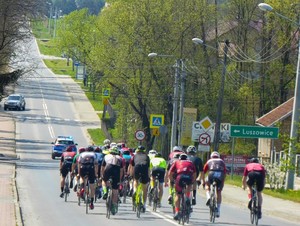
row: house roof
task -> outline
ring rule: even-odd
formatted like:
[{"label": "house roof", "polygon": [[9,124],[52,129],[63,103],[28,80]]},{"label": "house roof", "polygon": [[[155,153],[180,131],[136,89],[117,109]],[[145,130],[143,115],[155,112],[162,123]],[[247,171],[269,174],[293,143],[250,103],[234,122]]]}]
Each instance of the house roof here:
[{"label": "house roof", "polygon": [[267,126],[272,126],[277,122],[281,121],[286,118],[292,114],[293,108],[294,97],[291,98],[277,107],[261,117],[256,120],[256,124],[261,125],[259,126],[264,126],[269,127]]}]

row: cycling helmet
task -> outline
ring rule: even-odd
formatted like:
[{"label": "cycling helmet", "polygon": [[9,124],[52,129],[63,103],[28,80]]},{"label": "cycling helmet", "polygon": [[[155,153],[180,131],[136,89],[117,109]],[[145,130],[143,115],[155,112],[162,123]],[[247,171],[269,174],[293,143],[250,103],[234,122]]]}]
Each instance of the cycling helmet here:
[{"label": "cycling helmet", "polygon": [[82,147],[80,148],[79,148],[78,152],[81,153],[85,152],[86,150],[86,148]]},{"label": "cycling helmet", "polygon": [[145,152],[145,147],[141,145],[140,145],[136,148],[135,152]]},{"label": "cycling helmet", "polygon": [[184,153],[181,153],[183,154],[180,154],[179,159],[180,160],[187,160],[188,156]]},{"label": "cycling helmet", "polygon": [[181,153],[177,153],[173,155],[173,158],[178,159],[180,157]]},{"label": "cycling helmet", "polygon": [[150,149],[149,154],[154,155],[156,155],[158,152],[155,150],[151,150]]},{"label": "cycling helmet", "polygon": [[103,142],[104,145],[110,145],[111,141],[109,139],[105,139]]},{"label": "cycling helmet", "polygon": [[90,145],[90,146],[87,147],[87,151],[90,152],[94,152],[94,147]]},{"label": "cycling helmet", "polygon": [[95,147],[94,151],[98,153],[101,153],[102,151],[102,149],[98,146],[96,147]]},{"label": "cycling helmet", "polygon": [[259,163],[259,162],[258,158],[254,158],[256,157],[252,158],[249,160],[249,163]]},{"label": "cycling helmet", "polygon": [[110,144],[111,149],[113,147],[117,147],[117,144],[115,142],[113,142],[111,143]]},{"label": "cycling helmet", "polygon": [[110,147],[109,153],[115,155],[119,155],[119,149],[116,147],[112,147],[111,149]]},{"label": "cycling helmet", "polygon": [[66,148],[66,152],[72,152],[73,150],[73,146],[71,145]]},{"label": "cycling helmet", "polygon": [[220,158],[220,154],[217,152],[215,151],[211,153],[210,157],[213,158]]},{"label": "cycling helmet", "polygon": [[192,145],[187,148],[187,153],[196,153],[196,147]]},{"label": "cycling helmet", "polygon": [[182,152],[182,148],[178,146],[174,146],[172,150],[173,151]]}]

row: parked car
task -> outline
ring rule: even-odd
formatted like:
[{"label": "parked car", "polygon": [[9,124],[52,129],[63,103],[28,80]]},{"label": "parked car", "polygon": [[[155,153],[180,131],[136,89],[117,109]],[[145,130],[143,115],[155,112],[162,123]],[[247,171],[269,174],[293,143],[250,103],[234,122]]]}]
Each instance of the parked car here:
[{"label": "parked car", "polygon": [[24,96],[20,94],[10,94],[6,100],[5,99],[4,106],[4,110],[8,110],[12,109],[19,110],[25,110],[26,103],[25,100]]},{"label": "parked car", "polygon": [[78,144],[74,142],[74,140],[72,136],[58,136],[55,140],[55,141],[50,144],[54,144],[53,145],[52,147],[51,158],[54,159],[57,157],[61,157],[62,153],[66,150],[67,147],[72,146],[72,150],[73,152],[77,152],[77,146]]}]

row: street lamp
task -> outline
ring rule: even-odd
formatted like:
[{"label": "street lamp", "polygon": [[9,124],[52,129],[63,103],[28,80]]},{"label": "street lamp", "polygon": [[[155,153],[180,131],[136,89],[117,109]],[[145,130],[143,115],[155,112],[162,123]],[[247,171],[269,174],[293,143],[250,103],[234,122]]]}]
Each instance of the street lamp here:
[{"label": "street lamp", "polygon": [[[215,126],[214,134],[214,138],[213,143],[214,151],[218,151],[219,147],[220,135],[220,128],[222,115],[223,101],[224,92],[225,78],[226,70],[227,58],[227,54],[229,45],[229,41],[227,40],[225,41],[224,54],[224,61],[222,73],[221,83],[219,93],[217,111],[217,116]],[[203,40],[202,40],[198,38],[193,38],[192,40],[195,44],[200,45],[198,44],[204,45],[210,48],[215,49],[214,47],[204,44]]]},{"label": "street lamp", "polygon": [[[170,142],[171,147],[170,148],[174,147],[176,142],[177,123],[178,122],[177,117],[178,119],[178,102],[179,88],[178,83],[179,85],[179,76],[180,78],[179,70],[180,60],[178,59],[176,60],[175,69],[175,74],[174,89],[173,108],[172,122],[171,135],[171,144]],[[148,57],[175,57],[172,55],[163,55],[155,53],[150,53],[149,52]]]},{"label": "street lamp", "polygon": [[[290,161],[291,165],[295,166],[296,164],[296,160],[294,152],[293,154],[294,146],[292,140],[297,138],[297,133],[299,121],[300,111],[299,113],[300,105],[300,92],[299,88],[300,78],[300,38],[298,41],[298,57],[297,68],[295,85],[294,96],[293,110],[292,117],[291,125],[290,138],[289,150],[288,155],[289,153]],[[300,28],[300,20],[299,23],[298,23],[283,15],[273,10],[273,7],[265,3],[261,3],[257,5],[262,11],[266,11],[268,12],[273,11],[274,13],[280,17],[285,19],[289,21],[293,24]],[[295,173],[293,169],[288,169],[288,171],[286,179],[286,189],[293,189],[294,187],[294,173]]]}]

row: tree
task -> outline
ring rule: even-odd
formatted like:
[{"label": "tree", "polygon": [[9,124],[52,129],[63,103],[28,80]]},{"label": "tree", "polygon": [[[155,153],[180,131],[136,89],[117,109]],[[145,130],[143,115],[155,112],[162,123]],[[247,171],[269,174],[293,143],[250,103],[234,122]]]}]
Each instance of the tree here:
[{"label": "tree", "polygon": [[15,82],[18,76],[20,76],[25,73],[29,69],[22,66],[21,62],[27,61],[26,56],[20,45],[21,42],[26,43],[26,41],[32,37],[30,25],[30,19],[38,18],[44,15],[46,4],[43,0],[26,0],[22,1],[14,0],[0,0],[0,70],[0,92],[0,101],[4,93],[4,87],[10,82],[8,81]]}]

